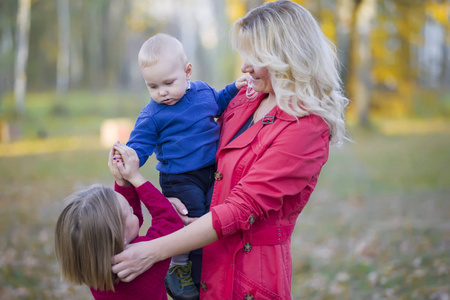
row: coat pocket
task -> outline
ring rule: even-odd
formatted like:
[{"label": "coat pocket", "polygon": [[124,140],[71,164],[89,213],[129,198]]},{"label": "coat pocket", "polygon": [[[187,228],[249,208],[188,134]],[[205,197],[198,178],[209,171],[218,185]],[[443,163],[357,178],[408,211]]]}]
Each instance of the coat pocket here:
[{"label": "coat pocket", "polygon": [[283,298],[275,293],[267,289],[260,284],[254,281],[238,270],[236,270],[235,273],[233,292],[233,299],[249,299],[276,300],[280,300]]}]

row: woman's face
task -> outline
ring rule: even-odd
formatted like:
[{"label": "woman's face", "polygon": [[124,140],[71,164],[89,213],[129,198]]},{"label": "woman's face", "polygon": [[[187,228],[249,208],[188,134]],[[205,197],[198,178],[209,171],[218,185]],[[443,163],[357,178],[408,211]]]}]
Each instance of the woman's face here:
[{"label": "woman's face", "polygon": [[273,94],[274,92],[270,78],[270,75],[268,69],[264,67],[256,67],[244,61],[241,67],[242,73],[247,73],[251,76],[253,80],[252,84],[253,86],[253,91],[261,93]]}]

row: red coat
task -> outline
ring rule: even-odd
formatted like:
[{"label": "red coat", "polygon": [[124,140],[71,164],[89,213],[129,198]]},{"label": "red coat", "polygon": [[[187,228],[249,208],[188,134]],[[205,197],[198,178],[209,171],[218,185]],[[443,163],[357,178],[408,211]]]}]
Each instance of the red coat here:
[{"label": "red coat", "polygon": [[220,143],[216,158],[218,163],[215,183],[211,206],[213,225],[219,237],[218,241],[204,248],[201,285],[201,299],[290,299],[292,272],[292,262],[290,248],[291,235],[298,216],[308,201],[315,186],[322,167],[328,159],[329,141],[329,128],[320,117],[312,115],[296,119],[276,107],[268,114],[264,125],[259,122],[251,127],[230,143],[231,139],[253,113],[265,95],[261,94],[254,100],[247,100],[244,87],[239,94],[233,99],[219,121],[221,128]]}]

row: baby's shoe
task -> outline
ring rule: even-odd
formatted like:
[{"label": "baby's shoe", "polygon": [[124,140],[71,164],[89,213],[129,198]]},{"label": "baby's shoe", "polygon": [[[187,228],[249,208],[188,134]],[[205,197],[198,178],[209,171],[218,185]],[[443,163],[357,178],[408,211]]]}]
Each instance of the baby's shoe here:
[{"label": "baby's shoe", "polygon": [[194,284],[191,276],[191,272],[192,262],[188,261],[187,265],[174,265],[170,267],[167,273],[164,281],[167,293],[175,300],[195,300],[199,299],[199,292]]}]

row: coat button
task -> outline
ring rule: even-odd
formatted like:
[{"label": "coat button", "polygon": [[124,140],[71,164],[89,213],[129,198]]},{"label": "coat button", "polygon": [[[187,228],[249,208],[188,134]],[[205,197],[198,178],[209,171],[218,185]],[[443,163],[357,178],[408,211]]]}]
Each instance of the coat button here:
[{"label": "coat button", "polygon": [[200,286],[203,291],[206,291],[207,290],[207,286],[205,282],[200,282]]},{"label": "coat button", "polygon": [[215,180],[219,181],[223,178],[223,174],[220,172],[216,171],[214,174],[214,176]]},{"label": "coat button", "polygon": [[244,300],[253,300],[254,298],[254,296],[250,294],[246,294],[248,295],[245,295]]},{"label": "coat button", "polygon": [[252,247],[251,243],[250,242],[246,242],[244,245],[244,251],[247,252],[251,251]]},{"label": "coat button", "polygon": [[251,215],[249,218],[249,224],[252,225],[254,223],[255,219],[254,215]]}]

